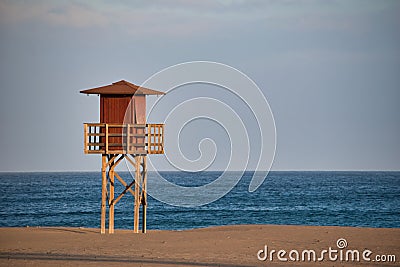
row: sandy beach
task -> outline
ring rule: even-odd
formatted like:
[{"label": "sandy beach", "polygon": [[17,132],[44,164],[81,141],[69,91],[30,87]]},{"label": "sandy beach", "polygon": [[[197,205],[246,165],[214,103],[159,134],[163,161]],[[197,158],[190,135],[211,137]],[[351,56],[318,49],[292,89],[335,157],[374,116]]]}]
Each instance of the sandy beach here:
[{"label": "sandy beach", "polygon": [[[393,261],[391,254],[400,258],[400,229],[337,227],[258,225],[242,225],[217,227],[180,231],[150,231],[146,234],[135,234],[129,230],[118,230],[112,235],[100,235],[98,229],[88,228],[39,227],[21,228],[0,228],[0,266],[316,266],[395,266],[399,264],[387,261]],[[345,257],[347,250],[359,250],[359,260],[353,261],[350,254],[347,262]],[[316,254],[316,261],[310,253],[311,260],[308,260],[308,253],[304,254],[304,261],[301,256],[305,250],[314,250]],[[330,250],[334,250],[330,260],[328,253],[320,254],[324,250]],[[340,238],[346,239],[339,245],[344,248],[339,249],[337,242]],[[267,247],[269,257],[265,258],[265,246]],[[286,254],[281,251],[280,260],[277,254],[279,250],[285,250]],[[378,262],[377,255],[386,262]],[[298,261],[293,249],[299,253]],[[272,250],[277,251],[272,254],[272,261],[270,255]],[[339,261],[341,252],[343,260]]]}]

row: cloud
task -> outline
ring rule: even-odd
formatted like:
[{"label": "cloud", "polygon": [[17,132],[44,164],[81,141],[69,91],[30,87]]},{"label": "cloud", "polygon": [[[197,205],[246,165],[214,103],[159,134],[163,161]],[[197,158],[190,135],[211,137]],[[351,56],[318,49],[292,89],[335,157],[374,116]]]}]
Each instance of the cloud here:
[{"label": "cloud", "polygon": [[75,29],[96,29],[120,32],[124,34],[137,35],[144,37],[163,36],[175,37],[192,35],[207,34],[220,30],[222,26],[227,27],[234,26],[235,20],[238,24],[245,17],[240,11],[240,1],[184,1],[178,0],[168,1],[120,1],[106,2],[98,1],[94,2],[80,1],[43,1],[0,1],[0,22],[5,25],[39,23],[54,27],[65,27]]},{"label": "cloud", "polygon": [[[269,0],[265,1],[259,0],[221,0],[217,1],[205,0],[136,1],[59,1],[41,0],[24,2],[26,1],[0,1],[0,22],[5,23],[23,23],[40,22],[57,27],[61,26],[75,29],[96,28],[102,30],[118,31],[124,34],[138,35],[142,37],[167,36],[209,35],[229,29],[243,30],[247,27],[258,27],[262,30],[273,29],[305,30],[310,31],[323,29],[328,30],[352,30],[349,21],[361,14],[367,14],[379,10],[398,7],[397,2],[341,1],[297,1],[289,0],[283,1]],[[348,18],[346,22],[343,18]]]},{"label": "cloud", "polygon": [[0,2],[0,11],[1,21],[4,23],[19,23],[44,22],[53,25],[59,25],[80,28],[98,26],[106,26],[109,22],[107,16],[87,5],[78,3],[72,3],[68,4],[61,1],[57,2],[35,1],[30,2],[10,1]]}]

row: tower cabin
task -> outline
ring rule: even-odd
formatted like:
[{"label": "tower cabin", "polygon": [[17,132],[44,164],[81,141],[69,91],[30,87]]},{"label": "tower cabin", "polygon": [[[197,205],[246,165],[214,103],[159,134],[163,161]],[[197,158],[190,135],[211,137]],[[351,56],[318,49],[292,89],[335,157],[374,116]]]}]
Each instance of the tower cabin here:
[{"label": "tower cabin", "polygon": [[85,139],[84,150],[85,154],[113,154],[117,153],[128,154],[163,154],[163,124],[146,124],[146,95],[162,95],[166,93],[146,88],[143,88],[123,80],[108,85],[80,91],[80,93],[87,94],[95,94],[100,95],[100,123],[84,123]]},{"label": "tower cabin", "polygon": [[[109,233],[114,233],[114,205],[128,192],[134,196],[134,233],[139,232],[139,215],[140,205],[142,209],[142,232],[146,232],[146,219],[147,197],[146,193],[147,173],[146,158],[147,154],[164,154],[164,124],[147,124],[146,119],[146,95],[163,95],[163,92],[141,87],[126,81],[122,80],[111,84],[95,88],[79,91],[84,94],[95,94],[100,96],[100,123],[84,123],[84,154],[102,154],[102,190],[101,213],[101,233],[105,234],[107,206],[108,205]],[[124,159],[135,168],[135,177],[131,183],[126,183],[120,175],[115,171],[116,166]],[[115,199],[114,192],[114,180],[115,176],[126,188]]]}]

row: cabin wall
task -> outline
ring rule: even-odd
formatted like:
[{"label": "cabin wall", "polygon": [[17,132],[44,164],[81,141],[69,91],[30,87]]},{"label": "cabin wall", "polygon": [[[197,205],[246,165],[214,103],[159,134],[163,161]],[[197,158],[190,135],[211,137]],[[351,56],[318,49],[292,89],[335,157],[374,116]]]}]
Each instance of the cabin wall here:
[{"label": "cabin wall", "polygon": [[[135,100],[131,102],[133,103],[134,101],[134,119],[136,124],[146,124],[146,102],[145,95],[136,95],[132,98]],[[140,144],[145,143],[145,138],[143,137],[137,137],[130,141],[133,143],[135,143]],[[135,134],[143,134],[145,133],[145,129],[143,128],[139,128],[134,131]],[[136,147],[137,151],[143,153],[145,152],[145,147]]]},{"label": "cabin wall", "polygon": [[132,98],[134,98],[134,105],[135,123],[140,124],[145,124],[146,122],[146,102],[145,95],[136,95]]},{"label": "cabin wall", "polygon": [[[134,124],[146,124],[146,104],[145,95],[128,96],[114,95],[100,95],[100,123],[119,124],[129,123]],[[117,146],[109,147],[109,150],[122,150],[122,143],[125,143],[122,137],[123,132],[123,128],[110,128],[108,132],[114,134],[116,133],[121,134],[121,137],[109,137],[109,143],[117,144],[121,144],[121,146]],[[128,142],[131,144],[139,144],[145,142],[145,138],[141,137],[135,137]],[[145,134],[144,128],[139,129],[131,129],[131,134]],[[140,152],[145,152],[144,147],[136,147],[134,148]],[[105,138],[102,138],[102,143],[105,143]]]},{"label": "cabin wall", "polygon": [[[100,98],[100,123],[105,123],[124,124],[124,117],[128,107],[131,100],[131,96],[114,96],[102,95]],[[128,123],[133,123],[135,122],[129,121],[125,121]],[[132,111],[127,114],[135,111],[131,108],[129,109]],[[129,120],[131,118],[126,118]],[[127,116],[130,117],[132,116]]]}]

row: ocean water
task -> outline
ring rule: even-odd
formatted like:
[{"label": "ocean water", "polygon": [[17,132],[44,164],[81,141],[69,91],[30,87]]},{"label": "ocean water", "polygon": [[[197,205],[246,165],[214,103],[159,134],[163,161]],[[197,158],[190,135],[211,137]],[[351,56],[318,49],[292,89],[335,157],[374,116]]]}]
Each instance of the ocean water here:
[{"label": "ocean water", "polygon": [[[148,229],[169,229],[174,230],[221,225],[246,224],[278,224],[383,227],[395,228],[400,227],[400,172],[271,172],[260,188],[253,193],[247,192],[252,173],[247,171],[233,190],[219,200],[204,206],[192,208],[174,207],[149,197],[148,202]],[[83,227],[99,227],[100,221],[101,177],[99,172],[71,172],[69,173],[0,173],[0,226],[60,226]],[[219,172],[186,173],[182,172],[162,172],[164,177],[174,183],[189,186],[196,186],[210,182],[219,176]],[[133,229],[133,197],[128,193],[116,206],[115,225],[116,229]],[[124,189],[117,182],[116,195]],[[149,187],[153,174],[149,173]]]}]

